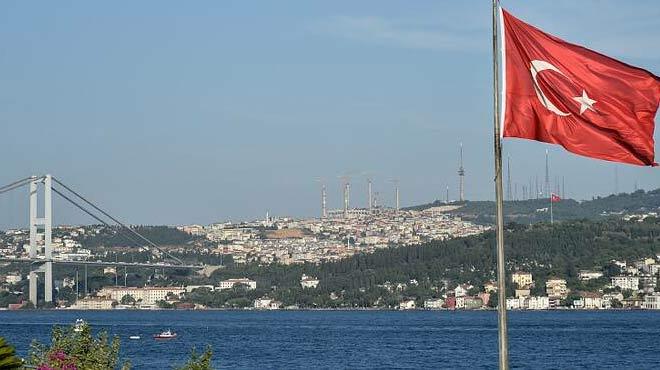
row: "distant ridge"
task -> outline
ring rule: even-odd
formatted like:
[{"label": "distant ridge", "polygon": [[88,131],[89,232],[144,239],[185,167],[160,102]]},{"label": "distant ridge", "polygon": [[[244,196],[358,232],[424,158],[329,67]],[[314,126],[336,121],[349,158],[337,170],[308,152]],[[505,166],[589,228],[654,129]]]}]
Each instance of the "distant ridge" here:
[{"label": "distant ridge", "polygon": [[[649,191],[639,190],[632,193],[622,193],[580,202],[572,199],[565,199],[558,203],[554,203],[553,210],[555,220],[584,219],[598,219],[616,214],[641,214],[653,212],[660,212],[660,188]],[[549,198],[517,201],[505,201],[504,211],[507,222],[530,223],[548,221],[549,215],[545,208],[549,207]],[[454,202],[449,205],[460,205],[458,209],[447,212],[481,223],[494,223],[495,217],[495,201],[467,201],[462,203]],[[444,202],[437,200],[432,203],[406,208],[412,210],[420,210],[448,205]]]}]

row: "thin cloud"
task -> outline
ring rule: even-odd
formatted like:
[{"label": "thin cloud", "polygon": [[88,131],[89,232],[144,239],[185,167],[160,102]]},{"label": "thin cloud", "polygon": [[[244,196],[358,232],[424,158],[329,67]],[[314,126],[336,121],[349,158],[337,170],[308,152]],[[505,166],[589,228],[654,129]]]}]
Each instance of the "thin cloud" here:
[{"label": "thin cloud", "polygon": [[336,16],[321,22],[320,27],[324,32],[343,37],[347,39],[368,43],[414,49],[437,50],[476,51],[486,50],[487,40],[480,40],[479,34],[483,30],[465,29],[459,30],[421,24],[413,24],[403,21],[397,21],[375,16]]}]

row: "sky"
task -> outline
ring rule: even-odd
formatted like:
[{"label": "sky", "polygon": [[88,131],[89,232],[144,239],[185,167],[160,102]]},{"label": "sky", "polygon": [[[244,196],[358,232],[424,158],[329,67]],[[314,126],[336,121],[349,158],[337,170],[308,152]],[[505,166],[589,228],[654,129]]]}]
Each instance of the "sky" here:
[{"label": "sky", "polygon": [[[381,204],[394,204],[394,180],[399,180],[402,207],[443,199],[448,185],[451,199],[458,198],[458,143],[464,143],[465,189],[467,199],[493,199],[491,1],[284,1],[194,1],[32,2],[5,0],[0,5],[0,117],[2,128],[0,185],[34,174],[51,173],[117,217],[133,224],[183,224],[256,219],[266,215],[303,217],[319,215],[321,181],[327,185],[329,208],[341,207],[341,176],[351,177],[351,204],[366,206],[366,178],[372,178]],[[516,16],[552,34],[660,74],[660,3],[654,0],[629,2],[598,0],[566,1],[505,1],[501,4]],[[552,179],[564,177],[567,198],[584,199],[641,188],[660,188],[660,172],[656,169],[622,165],[578,157],[555,146],[513,139],[504,141],[504,153],[511,158],[512,182],[521,185],[544,175],[544,152],[549,148]],[[27,227],[27,189],[0,195],[0,227]],[[94,221],[59,199],[54,208],[56,224],[90,223]]]}]

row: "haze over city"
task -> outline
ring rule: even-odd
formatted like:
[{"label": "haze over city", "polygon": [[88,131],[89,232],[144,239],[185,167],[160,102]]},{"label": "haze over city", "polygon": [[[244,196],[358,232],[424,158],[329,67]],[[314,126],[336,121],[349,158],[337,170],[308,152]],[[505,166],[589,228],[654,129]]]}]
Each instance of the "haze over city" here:
[{"label": "haze over city", "polygon": [[[161,2],[90,3],[79,1],[65,5],[44,2],[38,8],[22,2],[5,3],[0,15],[1,77],[0,109],[5,136],[0,151],[4,160],[2,184],[33,174],[52,173],[129,223],[154,224],[210,223],[216,221],[260,218],[266,214],[315,217],[320,211],[320,177],[327,184],[329,208],[341,208],[341,175],[351,176],[351,206],[366,206],[366,176],[372,177],[381,203],[394,205],[393,178],[400,181],[402,207],[443,199],[448,185],[451,199],[458,199],[458,143],[465,143],[466,199],[493,199],[491,56],[489,7],[465,3],[420,2],[413,10],[404,2],[381,1],[316,3],[298,1],[283,7],[278,3],[196,2],[183,7]],[[653,1],[628,2],[623,9],[618,1],[562,1],[538,3],[506,0],[508,10],[548,32],[657,73],[660,69],[660,51],[652,48],[660,31],[660,12]],[[577,157],[558,147],[506,139],[505,154],[511,156],[513,183],[527,184],[530,178],[544,178],[544,149],[549,148],[552,178],[564,176],[567,196],[579,199],[642,188],[658,188],[660,174],[655,169],[624,166]],[[0,200],[0,226],[26,227],[27,195],[15,192]],[[60,202],[55,204],[55,223],[88,223],[94,221]]]}]

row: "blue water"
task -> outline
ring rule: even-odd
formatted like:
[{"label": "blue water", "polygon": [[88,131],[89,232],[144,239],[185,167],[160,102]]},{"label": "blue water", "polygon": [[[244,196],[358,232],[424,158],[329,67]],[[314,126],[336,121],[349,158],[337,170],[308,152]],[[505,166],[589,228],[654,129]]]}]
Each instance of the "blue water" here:
[{"label": "blue water", "polygon": [[[31,340],[48,341],[52,326],[69,324],[82,317],[96,329],[104,328],[122,338],[122,357],[131,361],[135,369],[166,369],[183,362],[193,345],[202,350],[208,343],[213,347],[215,368],[263,368],[279,369],[304,368],[395,368],[404,369],[427,368],[453,368],[492,369],[497,367],[497,329],[496,312],[462,312],[320,311],[291,311],[265,312],[241,311],[0,311],[0,334],[14,344],[21,355],[26,355]],[[579,369],[583,368],[640,369],[660,369],[660,312],[644,311],[605,311],[599,312],[552,311],[548,312],[510,312],[509,317],[510,361],[512,368],[539,369]],[[152,340],[151,335],[169,328],[178,333],[178,339],[163,342]],[[139,341],[127,340],[129,335],[142,335]]]}]

